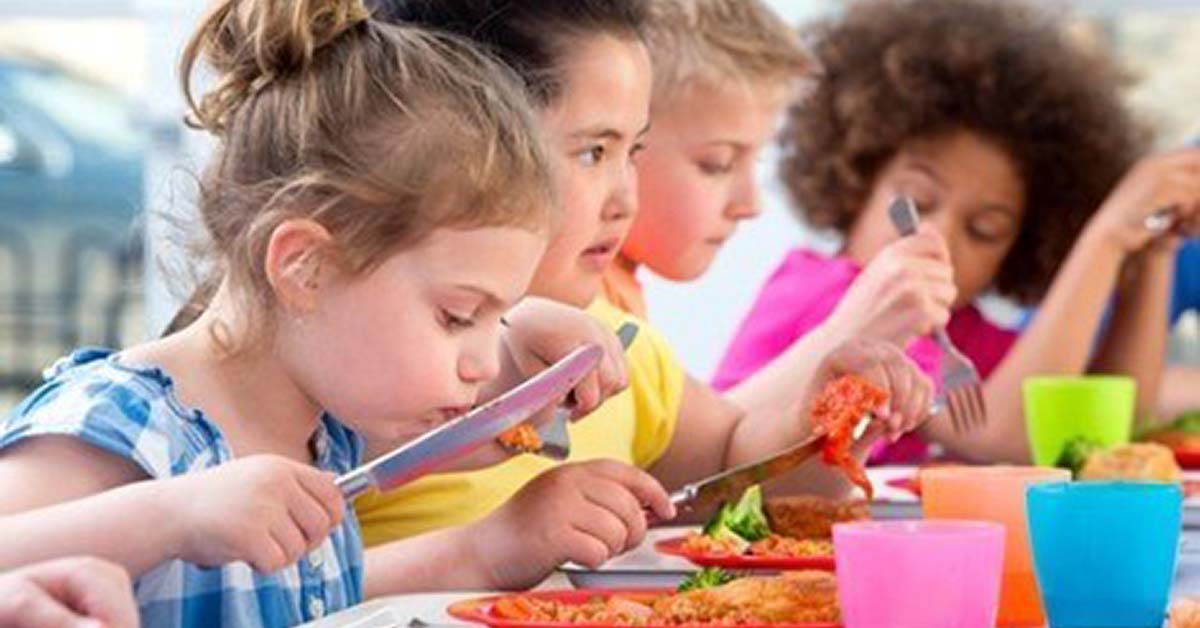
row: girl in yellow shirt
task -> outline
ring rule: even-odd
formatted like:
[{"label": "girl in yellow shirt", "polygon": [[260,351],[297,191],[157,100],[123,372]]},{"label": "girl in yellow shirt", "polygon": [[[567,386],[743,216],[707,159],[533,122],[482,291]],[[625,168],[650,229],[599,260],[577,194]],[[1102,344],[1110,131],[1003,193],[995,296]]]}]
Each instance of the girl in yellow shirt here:
[{"label": "girl in yellow shirt", "polygon": [[[929,383],[897,349],[885,344],[854,343],[836,350],[807,373],[798,373],[786,392],[774,391],[782,403],[747,414],[685,373],[660,335],[639,320],[641,330],[628,352],[629,388],[571,427],[572,461],[562,466],[533,456],[520,456],[488,470],[428,477],[389,494],[364,498],[355,505],[368,545],[414,535],[371,556],[386,563],[393,576],[386,591],[517,587],[533,584],[565,560],[594,566],[640,543],[646,527],[642,504],[663,504],[664,490],[770,453],[810,435],[804,408],[809,385],[843,372],[856,371],[889,389],[890,405],[878,409],[872,435],[903,433],[923,417],[932,395]],[[628,317],[597,297],[602,274],[615,257],[636,210],[637,179],[633,159],[648,128],[651,84],[650,60],[640,36],[648,5],[638,0],[575,0],[566,3],[537,0],[409,0],[379,4],[378,15],[464,34],[487,47],[522,75],[534,100],[556,170],[564,218],[532,280],[530,293],[588,310],[614,329]],[[846,491],[839,475],[816,463],[793,474],[787,481],[810,492]]]}]

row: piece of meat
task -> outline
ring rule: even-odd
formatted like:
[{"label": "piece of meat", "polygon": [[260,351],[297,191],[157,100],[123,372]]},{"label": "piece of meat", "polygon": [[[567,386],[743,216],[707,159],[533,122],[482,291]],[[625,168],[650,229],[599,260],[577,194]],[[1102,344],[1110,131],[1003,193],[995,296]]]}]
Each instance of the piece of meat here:
[{"label": "piece of meat", "polygon": [[653,605],[656,615],[670,625],[693,623],[815,623],[840,621],[836,580],[832,573],[818,571],[787,572],[781,577],[745,577],[718,587],[687,592],[660,599]]},{"label": "piece of meat", "polygon": [[840,468],[850,482],[862,488],[868,500],[873,497],[873,489],[863,466],[851,453],[854,429],[862,418],[883,405],[888,399],[887,391],[856,375],[844,375],[832,381],[821,391],[813,405],[811,416],[814,429],[828,434],[822,454],[825,463]]},{"label": "piece of meat", "polygon": [[865,500],[834,500],[818,496],[801,495],[766,499],[765,510],[771,530],[779,535],[801,539],[827,539],[832,537],[832,526],[837,523],[864,520],[869,518],[869,506]]},{"label": "piece of meat", "polygon": [[1135,443],[1095,452],[1088,457],[1079,474],[1080,480],[1138,480],[1168,482],[1181,482],[1182,472],[1171,450],[1161,444],[1151,443]]}]

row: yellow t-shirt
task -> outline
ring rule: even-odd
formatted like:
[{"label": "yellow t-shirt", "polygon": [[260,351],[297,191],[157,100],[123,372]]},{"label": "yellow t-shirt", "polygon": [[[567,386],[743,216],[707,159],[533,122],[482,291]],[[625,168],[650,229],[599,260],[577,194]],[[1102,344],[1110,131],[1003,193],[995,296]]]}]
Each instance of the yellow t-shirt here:
[{"label": "yellow t-shirt", "polygon": [[[664,338],[647,324],[624,313],[600,298],[587,311],[614,330],[629,319],[639,324],[639,333],[627,351],[630,388],[608,400],[593,413],[569,426],[572,462],[606,457],[648,469],[664,453],[672,439],[682,397],[685,373]],[[370,546],[443,528],[469,523],[485,516],[505,502],[526,483],[558,463],[534,455],[522,455],[490,468],[477,471],[428,476],[387,494],[370,494],[357,500],[355,506],[365,544]]]}]

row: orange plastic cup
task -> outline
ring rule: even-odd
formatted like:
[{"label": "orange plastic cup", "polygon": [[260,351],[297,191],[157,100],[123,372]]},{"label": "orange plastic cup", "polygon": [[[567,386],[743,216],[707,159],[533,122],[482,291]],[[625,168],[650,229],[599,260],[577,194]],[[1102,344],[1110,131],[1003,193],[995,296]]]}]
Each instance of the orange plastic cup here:
[{"label": "orange plastic cup", "polygon": [[1040,627],[1046,624],[1031,556],[1026,513],[1026,487],[1032,484],[1069,481],[1071,476],[1068,470],[1039,467],[1000,466],[950,466],[922,470],[920,478],[924,516],[929,519],[961,519],[996,522],[1004,525],[1006,530],[1004,568],[997,625],[1006,628]]}]

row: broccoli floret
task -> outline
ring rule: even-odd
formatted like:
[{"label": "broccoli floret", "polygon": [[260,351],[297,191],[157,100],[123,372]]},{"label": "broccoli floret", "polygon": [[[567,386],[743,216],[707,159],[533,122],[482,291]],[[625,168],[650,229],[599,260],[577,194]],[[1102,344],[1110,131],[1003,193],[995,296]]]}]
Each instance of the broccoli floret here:
[{"label": "broccoli floret", "polygon": [[767,537],[770,533],[769,525],[763,512],[761,488],[757,486],[753,486],[745,492],[736,504],[724,503],[703,529],[703,534],[713,538],[734,540],[739,549],[743,551],[752,542]]},{"label": "broccoli floret", "polygon": [[1097,451],[1105,448],[1101,445],[1084,438],[1076,438],[1065,444],[1055,466],[1071,470],[1074,476],[1078,476],[1090,456]]},{"label": "broccoli floret", "polygon": [[728,526],[743,539],[752,542],[765,538],[770,534],[769,524],[763,510],[763,500],[760,486],[756,485],[746,490],[739,501],[731,510]]},{"label": "broccoli floret", "polygon": [[717,512],[707,523],[703,529],[703,535],[716,539],[729,539],[733,542],[739,552],[744,552],[749,545],[748,541],[740,536],[730,525],[733,518],[732,513],[735,507],[729,503],[723,503]]},{"label": "broccoli floret", "polygon": [[1200,433],[1200,411],[1191,411],[1177,417],[1172,423],[1171,427],[1179,431],[1189,434],[1195,434]]},{"label": "broccoli floret", "polygon": [[681,593],[687,591],[717,587],[732,581],[739,577],[720,568],[704,568],[687,577],[679,586],[677,591]]}]

